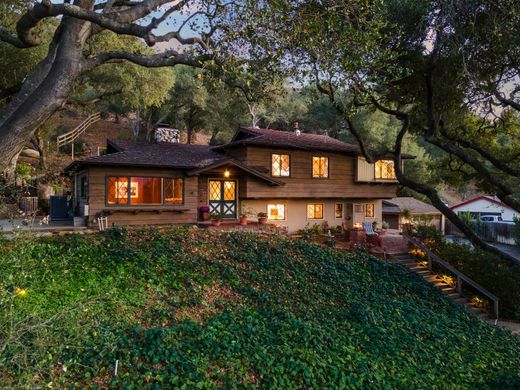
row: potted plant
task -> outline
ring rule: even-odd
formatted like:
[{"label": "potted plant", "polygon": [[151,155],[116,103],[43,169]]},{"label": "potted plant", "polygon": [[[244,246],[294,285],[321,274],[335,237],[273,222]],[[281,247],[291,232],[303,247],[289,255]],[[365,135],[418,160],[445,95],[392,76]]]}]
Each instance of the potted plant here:
[{"label": "potted plant", "polygon": [[202,221],[209,221],[211,217],[210,212],[209,206],[205,205],[206,206],[200,206],[199,209],[200,217]]},{"label": "potted plant", "polygon": [[213,213],[211,217],[211,221],[213,226],[220,226],[222,222],[222,218],[220,214],[218,213]]},{"label": "potted plant", "polygon": [[389,229],[389,223],[385,221],[383,221],[382,224],[381,235],[385,235],[387,232],[388,227]]},{"label": "potted plant", "polygon": [[245,226],[248,224],[248,218],[247,214],[242,213],[239,217],[239,221],[240,225]]},{"label": "potted plant", "polygon": [[263,212],[259,212],[257,215],[259,224],[266,224],[267,222],[267,213]]},{"label": "potted plant", "polygon": [[246,226],[248,223],[248,217],[252,215],[254,216],[254,214],[250,208],[246,208],[242,207],[241,213],[239,217],[239,221],[240,225]]}]

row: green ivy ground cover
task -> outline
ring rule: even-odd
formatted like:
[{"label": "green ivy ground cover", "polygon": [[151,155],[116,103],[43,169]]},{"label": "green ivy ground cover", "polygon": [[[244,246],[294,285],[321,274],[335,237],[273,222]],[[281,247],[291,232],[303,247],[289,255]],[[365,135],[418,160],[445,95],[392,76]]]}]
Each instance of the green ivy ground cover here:
[{"label": "green ivy ground cover", "polygon": [[[32,239],[26,237],[0,242],[0,387],[101,388],[255,388],[518,388],[520,384],[520,338],[482,322],[448,300],[418,277],[400,266],[380,261],[366,254],[327,249],[311,243],[274,236],[262,237],[245,233],[211,233],[180,228],[161,231],[150,229],[127,232],[116,229],[103,235]],[[115,360],[119,362],[118,375],[114,376]]]}]

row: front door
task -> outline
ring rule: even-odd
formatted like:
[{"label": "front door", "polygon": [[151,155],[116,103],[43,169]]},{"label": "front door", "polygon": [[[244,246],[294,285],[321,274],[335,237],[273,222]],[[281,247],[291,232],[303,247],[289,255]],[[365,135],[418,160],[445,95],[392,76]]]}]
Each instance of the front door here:
[{"label": "front door", "polygon": [[237,218],[237,198],[236,194],[237,188],[237,184],[235,180],[209,180],[209,205],[211,214],[220,214],[222,218]]}]

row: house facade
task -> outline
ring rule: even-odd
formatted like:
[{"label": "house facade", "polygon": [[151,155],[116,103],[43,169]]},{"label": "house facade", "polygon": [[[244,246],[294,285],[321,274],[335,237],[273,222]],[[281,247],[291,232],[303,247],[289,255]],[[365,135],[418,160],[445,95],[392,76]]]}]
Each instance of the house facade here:
[{"label": "house facade", "polygon": [[477,219],[483,216],[497,216],[501,220],[511,222],[519,215],[516,211],[499,200],[497,197],[485,195],[473,198],[458,204],[451,207],[452,210],[458,214],[463,213],[470,213],[473,217]]},{"label": "house facade", "polygon": [[73,177],[75,213],[92,224],[97,215],[107,215],[111,226],[151,224],[193,224],[199,221],[198,207],[209,206],[211,213],[218,213],[225,219],[233,221],[244,213],[254,216],[260,212],[266,213],[270,223],[286,227],[290,232],[315,224],[342,225],[344,220],[350,228],[365,221],[382,223],[382,200],[395,197],[397,186],[392,160],[382,160],[370,165],[361,157],[358,147],[326,136],[264,129],[240,128],[228,144],[218,146],[190,145],[175,143],[147,143],[127,141],[107,141],[107,154],[75,161],[65,169]]},{"label": "house facade", "polygon": [[388,223],[390,229],[400,229],[403,224],[414,222],[418,222],[433,226],[439,231],[444,232],[445,228],[445,219],[443,214],[433,206],[412,197],[397,197],[383,201],[383,209],[382,213],[383,221]]}]

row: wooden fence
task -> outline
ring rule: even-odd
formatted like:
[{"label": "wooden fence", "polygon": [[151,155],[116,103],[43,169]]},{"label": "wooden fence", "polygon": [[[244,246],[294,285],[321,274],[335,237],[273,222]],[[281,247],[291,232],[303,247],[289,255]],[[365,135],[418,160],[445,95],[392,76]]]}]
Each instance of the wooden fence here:
[{"label": "wooden fence", "polygon": [[38,209],[38,197],[22,197],[19,202],[19,206],[20,210],[27,214],[31,214],[35,213]]},{"label": "wooden fence", "polygon": [[[514,231],[515,225],[514,223],[506,222],[474,222],[476,221],[470,223],[471,228],[475,231],[476,234],[484,240],[490,242],[496,242],[511,245],[515,245]],[[455,227],[451,222],[447,221],[446,226],[446,235],[463,235],[458,228]]]},{"label": "wooden fence", "polygon": [[91,115],[87,118],[82,123],[72,130],[64,134],[57,137],[57,149],[59,150],[60,147],[70,143],[72,146],[72,159],[74,159],[74,141],[83,133],[87,130],[87,128],[101,119],[101,113],[100,112]]}]

